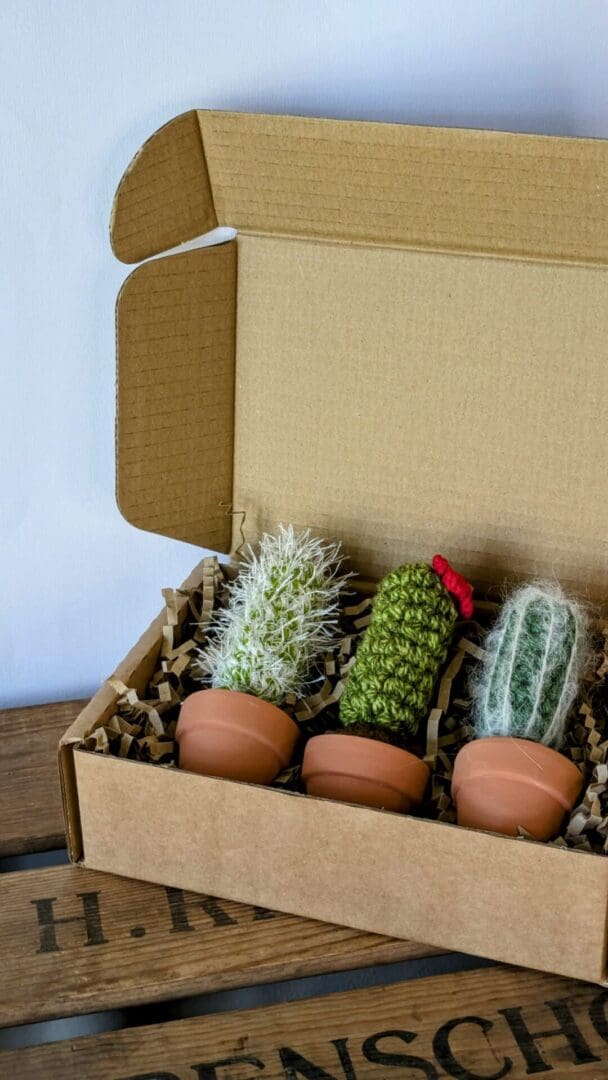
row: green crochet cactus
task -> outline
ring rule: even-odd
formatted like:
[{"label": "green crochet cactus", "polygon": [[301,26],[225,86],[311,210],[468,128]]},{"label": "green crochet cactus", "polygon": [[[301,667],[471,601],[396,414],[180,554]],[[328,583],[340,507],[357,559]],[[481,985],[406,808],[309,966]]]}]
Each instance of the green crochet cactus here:
[{"label": "green crochet cactus", "polygon": [[562,744],[568,712],[576,695],[587,653],[585,613],[580,606],[565,595],[557,584],[541,583],[523,586],[514,591],[504,605],[496,624],[486,640],[486,655],[474,688],[474,725],[477,736],[509,735],[533,740],[556,748]]},{"label": "green crochet cactus", "polygon": [[317,539],[307,530],[297,534],[291,526],[280,527],[276,536],[264,534],[257,553],[251,553],[231,588],[228,606],[218,613],[210,639],[198,655],[198,671],[213,687],[247,692],[279,705],[288,694],[301,695],[318,674],[317,666],[324,653],[334,645],[338,634],[340,595],[347,577],[339,574],[341,558],[340,544]]},{"label": "green crochet cactus", "polygon": [[426,563],[406,564],[389,574],[380,584],[369,626],[360,645],[340,703],[340,718],[345,727],[361,724],[394,734],[415,734],[426,713],[440,668],[444,662],[457,618],[455,603],[439,573],[448,571],[470,598],[467,610],[472,610],[470,586],[437,556],[441,568],[438,572]]}]

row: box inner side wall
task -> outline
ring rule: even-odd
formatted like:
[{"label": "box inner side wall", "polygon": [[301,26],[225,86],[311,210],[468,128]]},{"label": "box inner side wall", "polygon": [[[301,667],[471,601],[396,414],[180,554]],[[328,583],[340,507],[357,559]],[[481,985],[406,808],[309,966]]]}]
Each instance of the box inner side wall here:
[{"label": "box inner side wall", "polygon": [[608,485],[600,433],[608,383],[608,310],[605,271],[585,267],[240,235],[238,267],[234,506],[247,511],[247,539],[283,520],[341,538],[360,573],[378,576],[405,559],[429,556],[441,549],[480,586],[500,585],[505,578],[550,575],[596,599],[605,594],[608,577],[605,513]]}]

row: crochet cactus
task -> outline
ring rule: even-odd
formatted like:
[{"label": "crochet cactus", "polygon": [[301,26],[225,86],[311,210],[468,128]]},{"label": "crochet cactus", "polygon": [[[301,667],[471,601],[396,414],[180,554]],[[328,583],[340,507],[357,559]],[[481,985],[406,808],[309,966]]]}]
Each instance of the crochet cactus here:
[{"label": "crochet cactus", "polygon": [[315,674],[315,665],[336,640],[339,616],[339,600],[345,577],[339,575],[341,545],[315,539],[308,529],[298,534],[291,526],[280,528],[277,536],[263,535],[257,555],[250,552],[244,567],[231,588],[228,606],[220,611],[209,643],[198,655],[199,674],[211,677],[211,687],[244,691],[256,695],[273,704],[279,704],[287,694],[301,694]]},{"label": "crochet cactus", "polygon": [[541,582],[522,586],[514,591],[505,603],[495,626],[487,638],[485,658],[474,686],[474,728],[478,737],[504,735],[529,739],[554,747],[562,745],[568,712],[576,695],[587,654],[587,618],[581,606],[566,596],[557,584]]},{"label": "crochet cactus", "polygon": [[472,615],[472,588],[462,577],[454,572],[445,559],[436,555],[432,567],[425,563],[406,564],[389,574],[380,584],[369,626],[360,645],[340,703],[340,719],[346,727],[358,724],[370,725],[389,733],[414,735],[426,713],[441,666],[444,662],[457,618],[453,595],[459,599],[461,612],[467,618]]}]

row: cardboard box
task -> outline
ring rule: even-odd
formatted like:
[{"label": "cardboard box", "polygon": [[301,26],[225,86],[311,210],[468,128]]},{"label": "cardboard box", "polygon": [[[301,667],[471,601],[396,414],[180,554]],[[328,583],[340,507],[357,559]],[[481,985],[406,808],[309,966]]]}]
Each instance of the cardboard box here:
[{"label": "cardboard box", "polygon": [[[124,516],[136,526],[226,553],[232,544],[225,504],[246,509],[248,539],[284,520],[341,539],[361,574],[378,576],[407,559],[443,551],[481,590],[514,578],[548,573],[597,600],[607,595],[606,460],[600,460],[608,390],[608,142],[215,112],[190,112],[169,123],[145,144],[120,182],[110,230],[115,254],[126,263],[148,259],[222,224],[238,229],[238,239],[143,262],[124,284],[118,303],[118,500]],[[91,867],[605,983],[608,859],[400,816],[75,750],[82,735],[115,711],[116,692],[106,683],[62,740],[60,758],[71,858]],[[160,616],[115,673],[142,691],[160,653]]]}]

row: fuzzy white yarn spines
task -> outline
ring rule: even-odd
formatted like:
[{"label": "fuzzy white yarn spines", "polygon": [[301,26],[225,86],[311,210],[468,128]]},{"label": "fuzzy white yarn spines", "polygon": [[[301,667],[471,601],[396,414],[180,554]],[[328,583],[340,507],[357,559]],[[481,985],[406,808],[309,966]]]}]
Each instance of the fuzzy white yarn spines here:
[{"label": "fuzzy white yarn spines", "polygon": [[587,613],[582,605],[564,593],[557,583],[543,581],[518,587],[507,599],[485,645],[485,656],[473,684],[473,722],[477,737],[500,735],[530,739],[554,747],[562,746],[569,712],[579,690],[581,678],[589,656]]},{"label": "fuzzy white yarn spines", "polygon": [[212,687],[246,691],[277,705],[289,694],[301,695],[314,677],[321,658],[335,643],[339,630],[340,595],[348,578],[340,573],[341,548],[339,543],[319,540],[308,530],[296,533],[292,526],[280,526],[276,536],[264,534],[257,553],[249,550],[240,573],[231,587],[228,604],[215,618],[207,644],[198,654],[198,666],[201,676],[209,678]]}]

